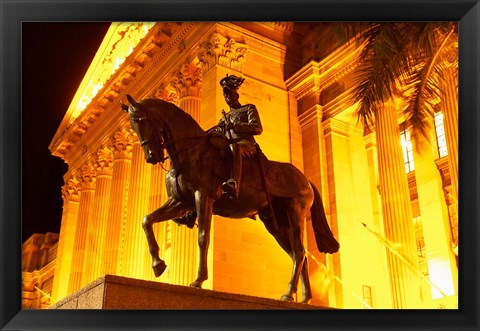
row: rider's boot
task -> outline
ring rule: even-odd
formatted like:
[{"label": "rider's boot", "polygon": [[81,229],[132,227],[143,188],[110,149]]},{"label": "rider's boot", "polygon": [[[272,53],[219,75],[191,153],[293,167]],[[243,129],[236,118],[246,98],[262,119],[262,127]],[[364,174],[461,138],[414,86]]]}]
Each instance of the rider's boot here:
[{"label": "rider's boot", "polygon": [[222,186],[223,194],[227,195],[231,198],[237,199],[239,194],[240,182],[242,166],[242,154],[241,147],[237,144],[231,144],[231,146],[233,157],[232,175],[230,179],[223,183]]}]

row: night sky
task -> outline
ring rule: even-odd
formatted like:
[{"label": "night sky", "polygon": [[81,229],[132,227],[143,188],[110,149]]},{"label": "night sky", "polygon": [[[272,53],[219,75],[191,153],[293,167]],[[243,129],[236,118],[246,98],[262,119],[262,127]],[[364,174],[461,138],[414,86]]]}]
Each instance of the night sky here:
[{"label": "night sky", "polygon": [[62,212],[61,188],[63,184],[63,175],[67,170],[67,166],[62,159],[51,155],[48,147],[69,106],[71,101],[85,74],[109,26],[109,23],[67,23],[22,23],[22,243],[34,233],[59,232]]}]

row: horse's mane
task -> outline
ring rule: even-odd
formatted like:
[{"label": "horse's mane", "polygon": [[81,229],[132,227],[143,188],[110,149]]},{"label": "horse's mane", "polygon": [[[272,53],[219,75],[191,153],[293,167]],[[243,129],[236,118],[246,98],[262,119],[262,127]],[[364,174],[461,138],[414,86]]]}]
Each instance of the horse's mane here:
[{"label": "horse's mane", "polygon": [[193,118],[193,117],[182,109],[171,103],[160,99],[151,98],[140,101],[144,106],[142,109],[147,112],[149,118],[155,122],[160,121],[166,121],[174,123],[183,129],[187,131],[193,136],[198,136],[205,135],[205,132]]}]

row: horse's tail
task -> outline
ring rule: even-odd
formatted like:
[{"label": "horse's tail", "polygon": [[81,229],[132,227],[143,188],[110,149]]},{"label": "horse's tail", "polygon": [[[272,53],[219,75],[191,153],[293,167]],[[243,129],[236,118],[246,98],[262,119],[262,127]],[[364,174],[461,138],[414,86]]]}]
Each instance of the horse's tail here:
[{"label": "horse's tail", "polygon": [[313,204],[311,208],[311,214],[312,224],[314,232],[317,245],[319,251],[323,253],[328,253],[332,254],[338,251],[340,246],[338,242],[334,237],[328,224],[322,200],[318,190],[313,183],[309,182],[312,188],[314,193],[314,200]]}]

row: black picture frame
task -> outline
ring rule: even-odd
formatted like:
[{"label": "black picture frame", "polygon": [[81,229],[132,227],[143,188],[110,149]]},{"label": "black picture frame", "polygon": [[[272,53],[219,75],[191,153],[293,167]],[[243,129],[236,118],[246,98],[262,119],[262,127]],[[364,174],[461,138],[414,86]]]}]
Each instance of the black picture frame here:
[{"label": "black picture frame", "polygon": [[[298,329],[426,329],[478,330],[480,326],[479,309],[479,226],[479,135],[480,125],[479,118],[480,4],[473,0],[373,1],[240,0],[230,1],[211,0],[141,1],[94,1],[90,0],[70,1],[26,1],[0,0],[1,24],[1,50],[0,131],[1,135],[0,162],[0,195],[1,199],[0,248],[1,263],[0,280],[0,329],[5,330],[95,330],[102,329],[129,330],[156,329],[163,330],[210,329],[232,330],[257,329],[289,330]],[[459,83],[459,147],[459,170],[460,194],[459,205],[460,235],[459,310],[380,310],[276,311],[93,311],[21,310],[21,109],[21,21],[158,21],[162,20],[191,21],[217,20],[222,21],[459,21],[460,68]]]}]

